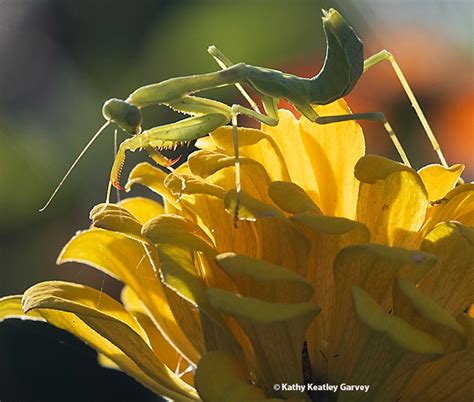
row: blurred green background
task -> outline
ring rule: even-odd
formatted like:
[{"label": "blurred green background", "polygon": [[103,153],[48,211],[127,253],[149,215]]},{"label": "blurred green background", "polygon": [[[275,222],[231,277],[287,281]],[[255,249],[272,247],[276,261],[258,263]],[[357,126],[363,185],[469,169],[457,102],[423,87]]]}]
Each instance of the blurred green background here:
[{"label": "blurred green background", "polygon": [[[450,163],[466,163],[465,179],[472,180],[474,175],[472,155],[474,150],[473,13],[473,1],[402,1],[230,0],[215,1],[103,0],[0,0],[0,271],[0,296],[21,292],[38,281],[57,278],[86,283],[116,295],[121,285],[93,270],[75,265],[56,267],[55,260],[62,247],[76,231],[89,225],[88,212],[94,204],[103,201],[113,155],[112,129],[107,130],[80,163],[49,208],[43,213],[38,212],[72,161],[103,121],[101,111],[102,103],[110,97],[124,98],[137,87],[172,77],[216,70],[216,65],[206,51],[208,45],[215,44],[232,60],[275,68],[304,76],[315,76],[323,62],[325,46],[321,23],[321,8],[335,7],[349,20],[366,44],[367,56],[385,47],[394,53],[413,87]],[[359,112],[379,110],[386,113],[416,167],[437,160],[394,74],[388,65],[374,68],[364,76],[348,100],[352,110]],[[397,159],[384,130],[375,123],[364,123],[368,152],[376,152]],[[145,112],[145,128],[172,121],[178,117],[164,108],[151,108]],[[234,87],[210,92],[208,96],[230,103],[243,101]],[[136,161],[147,159],[143,154],[128,159],[123,178]],[[145,194],[144,190],[135,190],[133,195]]]}]

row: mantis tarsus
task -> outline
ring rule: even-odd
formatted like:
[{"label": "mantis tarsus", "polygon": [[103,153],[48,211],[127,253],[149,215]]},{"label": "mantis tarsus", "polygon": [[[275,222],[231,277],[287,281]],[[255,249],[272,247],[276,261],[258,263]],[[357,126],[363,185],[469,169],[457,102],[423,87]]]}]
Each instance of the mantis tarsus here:
[{"label": "mantis tarsus", "polygon": [[[407,156],[392,128],[382,112],[372,112],[320,117],[311,106],[328,104],[348,94],[365,71],[383,61],[389,61],[409,98],[442,164],[448,166],[435,137],[415,97],[392,54],[384,50],[364,60],[363,44],[353,29],[335,9],[323,10],[323,25],[327,46],[325,62],[320,72],[312,78],[303,78],[271,69],[241,63],[233,64],[214,46],[209,47],[208,51],[221,67],[220,71],[197,75],[173,78],[136,89],[126,100],[110,99],[103,106],[103,115],[107,121],[94,136],[77,158],[42,210],[45,209],[78,161],[105,127],[112,122],[132,136],[121,143],[115,158],[111,172],[107,201],[111,185],[121,190],[120,172],[125,159],[125,152],[145,149],[158,164],[169,167],[177,161],[165,158],[159,150],[188,142],[207,135],[218,127],[231,123],[233,127],[236,185],[236,203],[233,220],[237,223],[240,200],[240,173],[237,116],[241,114],[249,116],[267,125],[274,126],[278,124],[277,104],[281,98],[289,101],[306,118],[318,124],[328,124],[351,120],[375,120],[383,124],[404,163],[411,166]],[[152,105],[163,105],[192,116],[177,122],[141,131],[142,118],[140,109]],[[252,108],[235,104],[231,106],[209,99],[193,96],[201,91],[235,84],[249,102]],[[252,87],[261,97],[264,110],[263,114],[241,85]]]}]

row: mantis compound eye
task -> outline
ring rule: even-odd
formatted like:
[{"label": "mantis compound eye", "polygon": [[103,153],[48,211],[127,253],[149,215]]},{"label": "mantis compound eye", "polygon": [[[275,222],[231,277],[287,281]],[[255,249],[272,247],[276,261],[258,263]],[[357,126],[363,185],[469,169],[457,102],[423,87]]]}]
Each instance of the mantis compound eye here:
[{"label": "mantis compound eye", "polygon": [[142,116],[140,111],[137,107],[122,100],[113,98],[105,102],[102,111],[103,115],[106,120],[117,124],[122,129],[128,133],[135,135],[140,133],[141,131]]}]

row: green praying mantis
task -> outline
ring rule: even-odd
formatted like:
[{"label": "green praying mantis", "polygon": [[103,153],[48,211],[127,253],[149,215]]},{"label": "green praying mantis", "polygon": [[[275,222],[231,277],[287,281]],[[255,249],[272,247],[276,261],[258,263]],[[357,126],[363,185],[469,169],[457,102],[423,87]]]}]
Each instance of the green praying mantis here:
[{"label": "green praying mantis", "polygon": [[[231,123],[233,128],[236,198],[233,223],[237,225],[241,189],[237,119],[239,115],[245,115],[271,126],[276,126],[279,120],[277,106],[281,99],[288,100],[304,117],[317,124],[331,124],[351,120],[372,120],[380,122],[388,133],[402,160],[406,165],[411,166],[404,150],[383,112],[372,112],[320,117],[311,106],[328,104],[349,94],[363,73],[383,61],[389,61],[420,120],[433,147],[444,167],[448,166],[437,141],[407,81],[392,54],[383,50],[364,60],[363,43],[352,28],[336,9],[324,10],[322,20],[327,45],[325,62],[320,72],[312,78],[303,78],[271,69],[240,63],[234,64],[214,46],[209,46],[208,51],[220,67],[219,71],[203,74],[174,78],[138,88],[125,100],[111,99],[104,103],[102,111],[106,122],[97,132],[78,156],[41,211],[47,207],[79,160],[100,134],[112,122],[132,136],[120,144],[111,171],[107,195],[107,203],[112,185],[121,190],[120,175],[127,151],[146,150],[154,161],[160,165],[170,167],[177,161],[166,158],[160,151],[203,137],[219,127]],[[141,109],[153,105],[164,105],[191,116],[180,121],[141,131],[142,120]],[[249,103],[250,108],[236,104],[232,106],[213,100],[194,95],[207,89],[235,85]],[[242,86],[249,86],[262,98],[263,113]]]}]

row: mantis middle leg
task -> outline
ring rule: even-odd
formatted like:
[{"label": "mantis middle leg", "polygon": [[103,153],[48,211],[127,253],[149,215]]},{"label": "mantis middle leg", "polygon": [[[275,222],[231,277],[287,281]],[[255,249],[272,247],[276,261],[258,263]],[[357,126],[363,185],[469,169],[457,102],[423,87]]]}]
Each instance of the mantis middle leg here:
[{"label": "mantis middle leg", "polygon": [[[236,196],[236,202],[234,212],[234,226],[237,228],[238,214],[241,198],[241,183],[238,135],[238,125],[237,116],[241,114],[251,117],[265,124],[272,126],[276,126],[279,121],[278,111],[277,107],[278,99],[272,98],[268,96],[262,96],[262,101],[266,114],[261,113],[257,105],[240,83],[234,84],[250,105],[253,110],[249,109],[237,104],[232,105],[231,110],[231,121],[233,129],[233,138],[235,162]],[[209,46],[208,51],[222,69],[228,68],[234,65],[216,46]]]},{"label": "mantis middle leg", "polygon": [[298,105],[296,108],[308,119],[318,124],[328,124],[353,120],[373,120],[382,123],[389,136],[396,148],[404,164],[411,167],[409,160],[399,140],[385,116],[383,112],[372,112],[330,116],[319,116],[309,104],[307,105]]}]

